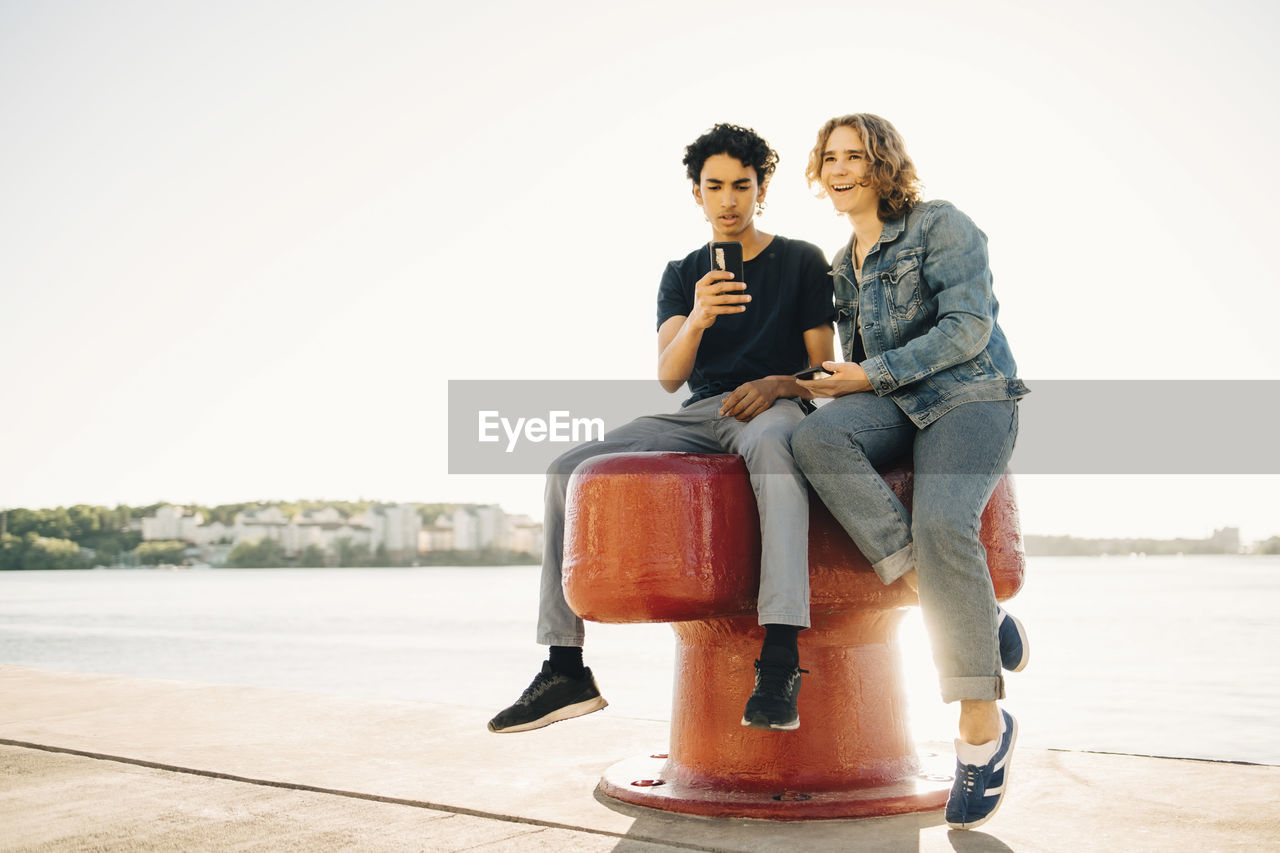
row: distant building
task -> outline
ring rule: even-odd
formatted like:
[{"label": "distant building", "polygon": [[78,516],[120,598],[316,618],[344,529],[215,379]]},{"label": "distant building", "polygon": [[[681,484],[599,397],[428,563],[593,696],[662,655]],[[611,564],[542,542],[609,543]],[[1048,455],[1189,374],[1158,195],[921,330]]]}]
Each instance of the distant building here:
[{"label": "distant building", "polygon": [[526,515],[508,516],[496,505],[464,505],[424,525],[417,507],[409,503],[377,505],[348,519],[332,507],[297,513],[289,519],[278,506],[263,506],[238,513],[230,526],[217,522],[205,525],[203,516],[169,504],[158,508],[155,514],[140,521],[143,540],[182,540],[200,549],[204,559],[221,561],[231,546],[270,539],[279,543],[287,554],[294,557],[312,546],[330,554],[338,552],[338,543],[346,539],[347,546],[365,546],[375,552],[384,547],[389,557],[399,560],[412,560],[417,554],[430,551],[503,549],[537,554],[542,552],[543,525]]},{"label": "distant building", "polygon": [[269,538],[285,545],[286,530],[290,522],[279,508],[274,506],[268,506],[254,511],[238,513],[234,518],[231,534],[234,544],[240,544],[244,542],[258,542]]},{"label": "distant building", "polygon": [[287,555],[294,556],[312,546],[326,552],[336,552],[338,541],[346,539],[351,545],[363,545],[375,548],[373,533],[368,526],[358,521],[359,515],[349,520],[331,506],[318,510],[296,513],[284,529],[281,541]]},{"label": "distant building", "polygon": [[143,518],[140,523],[143,541],[173,540],[196,542],[198,528],[203,524],[203,516],[199,514],[188,514],[184,507],[166,505],[158,508],[154,516]]},{"label": "distant building", "polygon": [[527,515],[507,516],[507,548],[513,551],[541,555],[543,548],[543,525]]},{"label": "distant building", "polygon": [[419,533],[419,552],[444,551],[455,549],[455,541],[452,515],[441,515],[429,525],[422,526]]},{"label": "distant building", "polygon": [[455,510],[452,517],[454,533],[454,548],[458,550],[481,550],[506,547],[506,534],[505,515],[497,505],[466,505]]},{"label": "distant building", "polygon": [[1221,547],[1223,553],[1239,553],[1243,551],[1240,535],[1239,527],[1225,527],[1220,529],[1216,529],[1208,541],[1212,544]]},{"label": "distant building", "polygon": [[411,558],[420,551],[419,543],[422,524],[417,508],[409,504],[375,506],[353,517],[350,523],[367,527],[370,531],[371,548],[383,547],[394,558]]},{"label": "distant building", "polygon": [[220,522],[214,522],[195,528],[192,541],[197,545],[203,547],[222,544],[231,544],[233,532],[232,528]]}]

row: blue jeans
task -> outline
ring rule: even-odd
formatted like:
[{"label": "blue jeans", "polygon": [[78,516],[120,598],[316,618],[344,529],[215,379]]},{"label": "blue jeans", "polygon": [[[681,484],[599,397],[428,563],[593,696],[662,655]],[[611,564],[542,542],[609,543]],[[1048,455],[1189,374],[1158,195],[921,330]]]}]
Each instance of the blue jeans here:
[{"label": "blue jeans", "polygon": [[[980,535],[980,517],[1011,456],[1017,434],[1018,418],[1016,401],[980,401],[959,405],[922,429],[915,426],[892,399],[865,392],[837,397],[806,418],[792,435],[792,453],[811,485],[887,585],[915,568],[921,605],[945,702],[972,699],[992,701],[1004,697],[996,629],[996,603]],[[914,466],[913,510],[909,513],[875,469],[908,459]]]},{"label": "blue jeans", "polygon": [[805,414],[795,399],[783,398],[746,423],[718,414],[725,393],[692,403],[673,413],[642,417],[608,432],[601,441],[581,444],[555,459],[548,469],[544,499],[544,554],[540,593],[537,641],[543,645],[583,646],[585,626],[565,601],[562,573],[566,493],[570,475],[583,461],[602,454],[631,451],[670,451],[741,454],[749,473],[759,512],[761,531],[761,557],[758,614],[760,624],[809,625],[808,530],[808,489],[790,451],[789,437]]}]

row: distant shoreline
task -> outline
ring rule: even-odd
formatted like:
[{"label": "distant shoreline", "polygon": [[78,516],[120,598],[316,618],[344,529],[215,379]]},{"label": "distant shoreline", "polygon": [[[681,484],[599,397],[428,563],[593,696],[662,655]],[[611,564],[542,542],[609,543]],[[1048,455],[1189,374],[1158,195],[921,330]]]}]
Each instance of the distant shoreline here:
[{"label": "distant shoreline", "polygon": [[1180,538],[1170,539],[1140,538],[1079,538],[1068,535],[1054,536],[1024,534],[1024,549],[1027,556],[1126,556],[1136,554],[1155,556],[1196,555],[1280,554],[1280,537],[1273,537],[1246,549],[1241,541],[1238,527],[1225,527],[1215,531],[1210,537],[1199,539]]},{"label": "distant shoreline", "polygon": [[[0,576],[19,573],[51,572],[62,573],[105,572],[140,573],[171,572],[192,572],[199,573],[208,571],[249,573],[267,571],[410,571],[418,569],[463,570],[471,569],[538,568],[538,563],[475,563],[448,563],[408,565],[332,566],[307,567],[303,566],[272,566],[250,567],[166,565],[120,566],[101,566],[54,569],[37,568],[33,569],[12,568],[0,570]],[[1140,552],[1123,553],[1071,554],[1029,553],[1025,555],[1030,559],[1046,558],[1088,561],[1115,561],[1176,559],[1227,558],[1247,561],[1280,555],[1254,552],[1230,553],[1184,553],[1152,554]]]}]

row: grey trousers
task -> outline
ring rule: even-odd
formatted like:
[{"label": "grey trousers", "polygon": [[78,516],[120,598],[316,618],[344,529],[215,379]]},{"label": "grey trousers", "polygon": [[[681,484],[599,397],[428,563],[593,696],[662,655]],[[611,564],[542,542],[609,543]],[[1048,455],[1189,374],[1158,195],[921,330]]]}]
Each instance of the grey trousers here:
[{"label": "grey trousers", "polygon": [[606,434],[601,441],[583,443],[555,459],[547,471],[544,508],[544,556],[540,594],[537,642],[546,645],[583,646],[584,622],[567,606],[562,585],[562,571],[566,492],[571,473],[586,459],[608,453],[635,451],[671,451],[738,454],[743,457],[749,472],[760,515],[762,550],[758,611],[759,623],[809,627],[808,524],[808,493],[806,483],[790,452],[790,434],[805,415],[796,399],[778,399],[771,408],[745,423],[718,414],[724,394],[695,402],[673,413],[641,417]]}]

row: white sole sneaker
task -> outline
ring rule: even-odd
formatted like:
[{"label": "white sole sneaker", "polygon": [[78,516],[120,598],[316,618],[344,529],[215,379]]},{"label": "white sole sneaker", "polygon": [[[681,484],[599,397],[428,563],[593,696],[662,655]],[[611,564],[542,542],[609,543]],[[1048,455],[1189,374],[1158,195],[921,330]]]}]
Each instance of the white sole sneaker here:
[{"label": "white sole sneaker", "polygon": [[596,697],[589,700],[560,708],[536,720],[502,729],[489,729],[496,733],[515,733],[533,730],[551,725],[557,722],[582,716],[607,707],[608,703],[603,697]]}]

